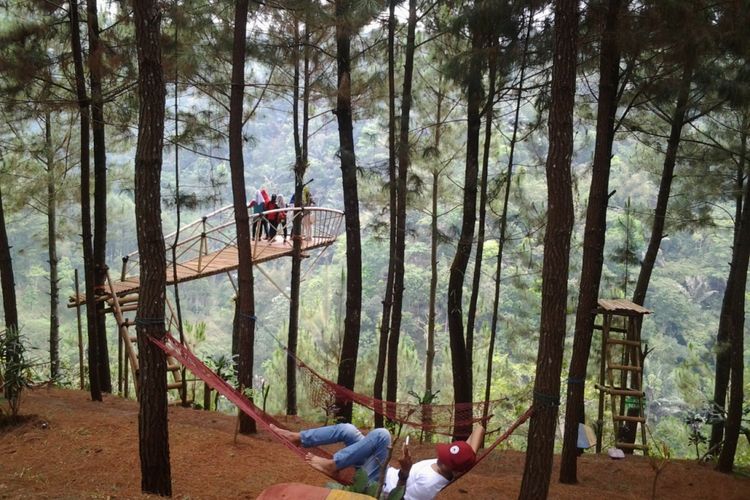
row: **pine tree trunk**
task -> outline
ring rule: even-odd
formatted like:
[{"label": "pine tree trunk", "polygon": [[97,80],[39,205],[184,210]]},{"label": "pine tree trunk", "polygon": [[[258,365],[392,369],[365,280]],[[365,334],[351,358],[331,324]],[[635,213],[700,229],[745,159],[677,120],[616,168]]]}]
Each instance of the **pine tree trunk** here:
[{"label": "pine tree trunk", "polygon": [[[94,288],[96,292],[104,291],[106,283],[106,255],[107,221],[106,207],[107,199],[107,181],[106,152],[101,75],[103,50],[100,43],[97,5],[96,0],[87,0],[87,20],[89,40],[89,57],[88,64],[90,76],[91,96],[92,130],[94,157],[94,232],[93,243],[94,265]],[[101,300],[96,306],[98,346],[98,360],[100,384],[103,392],[111,393],[112,389],[104,308],[105,303]]]},{"label": "pine tree trunk", "polygon": [[[335,0],[337,63],[337,87],[336,112],[339,136],[339,152],[341,165],[345,215],[347,268],[346,277],[346,311],[344,335],[337,381],[339,385],[353,389],[355,382],[359,342],[362,293],[361,271],[362,265],[356,162],[354,146],[351,95],[351,60],[350,49],[352,33],[349,17],[352,13],[352,0]],[[339,402],[344,420],[351,421],[352,407],[351,402]]]},{"label": "pine tree trunk", "polygon": [[[295,154],[295,200],[301,200],[303,195],[304,178],[307,166],[307,154],[309,115],[309,87],[310,83],[309,54],[310,38],[308,28],[308,19],[306,19],[304,37],[303,83],[302,110],[302,132],[300,137],[299,111],[300,45],[298,26],[296,23],[295,38],[297,40],[295,52],[293,115]],[[292,259],[289,325],[287,347],[293,356],[297,355],[300,294],[301,266],[301,219],[295,216],[292,220]],[[297,415],[296,373],[297,369],[295,359],[290,355],[287,359],[287,415]],[[291,221],[287,218],[287,224]]]},{"label": "pine tree trunk", "polygon": [[404,287],[405,257],[407,180],[410,164],[409,124],[412,99],[412,87],[415,44],[415,30],[417,21],[416,8],[416,0],[409,0],[409,14],[407,30],[407,41],[405,49],[404,76],[401,103],[401,112],[399,128],[398,162],[395,248],[394,261],[393,304],[391,314],[391,322],[388,351],[387,396],[388,401],[397,401],[398,377],[397,369]]},{"label": "pine tree trunk", "polygon": [[[731,384],[729,398],[729,405],[726,414],[724,443],[718,458],[717,470],[726,473],[732,472],[739,435],[742,424],[744,392],[744,342],[745,300],[748,266],[750,259],[750,203],[746,203],[750,196],[750,183],[746,183],[744,194],[744,203],[739,233],[734,249],[730,273],[734,275],[733,286],[725,291],[730,295],[728,312],[722,308],[722,322],[728,323],[729,359],[731,378]],[[746,135],[746,129],[743,139],[743,156],[741,161],[743,166],[745,161]]]},{"label": "pine tree trunk", "polygon": [[[438,276],[438,258],[437,254],[439,242],[438,219],[439,180],[441,172],[441,167],[434,167],[432,171],[431,203],[430,248],[431,261],[429,298],[425,360],[425,395],[430,397],[433,393],[433,375],[435,352],[436,299]],[[442,75],[438,75],[434,147],[436,158],[440,159],[440,151],[442,127],[442,103],[444,98],[443,89],[443,80]],[[431,418],[428,414],[427,419]]]},{"label": "pine tree trunk", "polygon": [[[489,160],[491,143],[497,67],[496,54],[490,54],[489,73],[487,98],[485,107],[486,111],[485,130],[480,188],[479,214],[477,236],[477,247],[472,278],[472,285],[467,318],[466,340],[467,364],[471,369],[467,374],[469,386],[473,393],[473,357],[475,321],[479,292],[483,254],[483,247],[485,239],[485,230]],[[496,51],[498,47],[494,46],[491,50]]]},{"label": "pine tree trunk", "polygon": [[583,256],[573,349],[569,370],[563,447],[559,482],[572,484],[577,482],[577,457],[579,453],[577,442],[579,422],[584,422],[584,392],[587,366],[591,344],[603,263],[606,226],[606,215],[612,146],[618,98],[617,94],[620,56],[617,42],[618,20],[622,4],[621,0],[609,0],[600,53],[600,74],[596,140],[583,246]]},{"label": "pine tree trunk", "polygon": [[[504,200],[500,220],[500,231],[498,243],[498,251],[495,278],[495,285],[490,334],[488,349],[485,388],[485,402],[489,403],[491,395],[493,355],[498,323],[502,263],[507,225],[507,218],[511,181],[513,173],[514,157],[520,121],[520,112],[523,99],[523,88],[529,52],[530,37],[533,24],[533,11],[529,13],[529,18],[526,22],[526,31],[519,75],[518,92],[516,98],[512,136],[509,146],[508,166],[506,172]],[[483,417],[487,417],[490,410],[487,403],[483,410]]]},{"label": "pine tree trunk", "polygon": [[573,146],[573,116],[577,51],[578,3],[574,0],[560,0],[555,3],[554,56],[552,71],[551,105],[549,113],[549,148],[546,166],[548,197],[547,220],[544,242],[544,259],[542,273],[542,301],[539,342],[534,389],[534,413],[531,419],[524,472],[519,499],[546,499],[550,480],[560,392],[560,379],[565,335],[568,271],[573,215],[572,183],[570,170]]},{"label": "pine tree trunk", "polygon": [[661,241],[664,235],[665,220],[680,140],[690,96],[690,90],[695,61],[694,51],[687,48],[685,56],[685,60],[675,107],[671,122],[670,134],[668,139],[661,179],[654,216],[654,221],[648,247],[643,260],[633,296],[633,302],[643,306]]},{"label": "pine tree trunk", "polygon": [[[740,189],[736,205],[741,217],[735,218],[735,233],[732,256],[732,261],[722,303],[716,345],[716,356],[715,383],[713,401],[715,408],[722,411],[726,408],[726,400],[729,382],[732,371],[733,341],[730,336],[736,327],[735,317],[740,298],[736,295],[744,293],[744,288],[739,286],[741,270],[738,264],[740,257],[739,251],[743,248],[741,238],[743,237],[744,217],[747,205],[747,194],[748,186],[746,185]],[[738,184],[742,185],[747,157],[748,123],[747,115],[743,121],[740,156],[738,163]],[[709,445],[709,449],[713,449],[720,454],[726,424],[723,420],[713,424]],[[744,302],[741,307],[744,311]]]},{"label": "pine tree trunk", "polygon": [[135,0],[134,13],[139,72],[138,91],[140,101],[138,138],[135,163],[135,206],[140,266],[140,281],[139,300],[136,321],[140,367],[139,372],[139,444],[141,468],[141,487],[143,492],[171,496],[171,475],[167,418],[166,355],[148,337],[163,339],[165,332],[166,255],[162,230],[160,182],[161,178],[165,104],[165,87],[161,58],[160,33],[161,11],[155,0]]},{"label": "pine tree trunk", "polygon": [[[253,276],[251,246],[250,225],[245,188],[244,164],[242,140],[246,38],[246,30],[249,0],[237,0],[235,4],[234,35],[232,58],[232,82],[230,98],[229,137],[229,149],[233,199],[238,251],[238,322],[239,356],[238,379],[240,390],[253,388],[254,329],[255,324]],[[244,434],[256,433],[256,422],[243,412],[240,412],[240,432]]]},{"label": "pine tree trunk", "polygon": [[[476,210],[479,140],[481,123],[480,112],[482,93],[482,76],[480,55],[484,38],[481,26],[475,21],[471,27],[472,33],[472,53],[467,80],[467,136],[462,225],[456,252],[450,268],[448,291],[448,320],[453,378],[454,398],[456,403],[466,403],[472,401],[472,393],[469,374],[472,369],[468,364],[467,350],[464,337],[462,303],[464,279],[473,244]],[[458,426],[453,431],[455,439],[465,439],[472,432],[468,425]]]},{"label": "pine tree trunk", "polygon": [[57,196],[54,153],[52,144],[51,121],[51,114],[48,110],[45,114],[45,139],[47,182],[48,257],[50,269],[49,279],[50,283],[50,330],[49,334],[50,350],[50,376],[53,381],[59,380],[60,372],[59,343],[59,282],[57,246]]},{"label": "pine tree trunk", "polygon": [[97,401],[102,401],[99,361],[99,337],[97,331],[97,322],[95,296],[94,258],[92,243],[90,199],[90,172],[89,135],[90,121],[89,101],[86,93],[82,51],[80,39],[78,4],[77,0],[71,0],[69,6],[72,51],[74,61],[76,92],[80,113],[80,124],[81,208],[82,242],[84,266],[88,340],[89,374],[90,389],[92,400]]},{"label": "pine tree trunk", "polygon": [[[0,288],[2,295],[6,335],[10,336],[17,336],[19,331],[17,306],[14,277],[10,247],[6,227],[2,198],[2,193],[0,190]],[[12,400],[16,396],[13,385],[9,385],[5,386],[3,393],[6,400]],[[12,366],[15,360],[11,358],[11,349],[6,352],[0,354],[6,356],[5,362]]]},{"label": "pine tree trunk", "polygon": [[[378,358],[373,388],[373,397],[382,400],[384,383],[393,298],[393,286],[395,267],[397,190],[396,183],[396,144],[395,133],[396,129],[395,106],[395,33],[396,19],[395,12],[396,0],[390,0],[389,5],[388,40],[388,59],[389,111],[388,134],[389,156],[388,166],[389,186],[389,256],[384,295],[379,341]],[[384,421],[384,410],[374,411],[374,427],[383,427]]]}]

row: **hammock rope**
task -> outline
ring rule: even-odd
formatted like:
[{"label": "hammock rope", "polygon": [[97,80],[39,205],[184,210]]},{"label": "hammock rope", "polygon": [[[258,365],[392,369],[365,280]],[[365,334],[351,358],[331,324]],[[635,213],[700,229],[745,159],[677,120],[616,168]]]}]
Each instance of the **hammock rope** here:
[{"label": "hammock rope", "polygon": [[282,348],[296,363],[308,391],[308,399],[318,407],[329,408],[341,402],[354,402],[384,416],[390,420],[436,434],[452,435],[455,427],[471,428],[475,423],[483,422],[485,406],[488,415],[492,415],[509,398],[478,402],[447,404],[420,404],[385,401],[361,394],[338,384],[323,376],[297,357],[281,344]]},{"label": "hammock rope", "polygon": [[[301,448],[275,430],[272,425],[282,429],[287,429],[281,423],[258,407],[248,398],[209,368],[185,346],[167,332],[162,341],[149,335],[149,339],[166,353],[179,361],[197,377],[201,379],[232,403],[239,409],[255,420],[260,426],[290,450],[304,459],[308,452],[326,458],[332,458],[331,454],[320,448]],[[341,471],[336,475],[328,475],[333,479],[343,484],[351,484],[351,471]]]},{"label": "hammock rope", "polygon": [[[331,454],[319,448],[303,448],[295,444],[274,429],[272,425],[281,429],[286,429],[281,423],[258,407],[250,400],[209,368],[189,350],[187,346],[181,343],[170,334],[166,333],[162,341],[149,335],[149,339],[166,353],[179,361],[195,375],[256,421],[266,431],[291,451],[303,458],[310,452],[322,457],[331,458]],[[487,457],[498,445],[504,441],[521,425],[534,414],[533,405],[513,423],[509,426],[507,430],[480,453],[469,471]],[[351,469],[340,471],[335,475],[326,475],[343,484],[351,484],[353,473]],[[449,405],[402,405],[391,406],[394,408],[398,406],[451,406]],[[466,474],[465,473],[453,480],[443,489],[448,487]],[[470,407],[485,403],[475,403],[466,406]],[[327,380],[316,374],[318,380]],[[350,391],[352,396],[362,396]],[[316,373],[310,368],[308,373]],[[328,384],[337,385],[328,380]],[[356,398],[351,400],[357,402]]]}]

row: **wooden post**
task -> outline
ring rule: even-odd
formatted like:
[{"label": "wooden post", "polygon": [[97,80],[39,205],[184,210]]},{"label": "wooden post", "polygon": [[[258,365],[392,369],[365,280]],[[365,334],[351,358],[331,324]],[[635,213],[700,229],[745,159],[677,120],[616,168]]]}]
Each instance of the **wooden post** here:
[{"label": "wooden post", "polygon": [[[607,312],[603,312],[602,337],[602,341],[600,367],[600,377],[599,382],[600,386],[605,386],[606,354],[608,348],[607,343],[611,319],[611,315]],[[597,428],[596,454],[601,453],[604,422],[603,418],[604,412],[604,401],[605,395],[603,390],[599,390],[599,394]]]},{"label": "wooden post", "polygon": [[78,340],[79,362],[80,390],[84,390],[84,376],[83,353],[83,346],[80,305],[79,284],[79,278],[78,271],[76,268],[74,271],[75,282],[76,302],[77,326]]},{"label": "wooden post", "polygon": [[123,394],[123,343],[122,338],[119,334],[117,335],[118,341],[118,393],[121,397]]}]

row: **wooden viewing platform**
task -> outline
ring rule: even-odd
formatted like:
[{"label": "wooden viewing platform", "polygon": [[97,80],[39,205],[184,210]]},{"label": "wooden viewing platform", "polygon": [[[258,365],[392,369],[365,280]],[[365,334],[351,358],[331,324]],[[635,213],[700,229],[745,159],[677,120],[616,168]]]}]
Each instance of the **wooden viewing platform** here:
[{"label": "wooden viewing platform", "polygon": [[[237,270],[239,263],[233,219],[227,222],[222,220],[233,207],[228,206],[181,229],[182,239],[174,249],[177,256],[176,278],[172,263],[172,250],[170,240],[175,234],[165,236],[165,244],[167,256],[166,284],[171,285]],[[252,263],[259,264],[283,257],[292,257],[293,247],[291,233],[293,220],[298,217],[302,219],[303,235],[301,239],[301,250],[306,258],[311,250],[324,248],[336,242],[343,220],[343,212],[334,209],[310,207],[306,208],[278,209],[250,216],[250,224],[257,224],[260,218],[266,218],[272,213],[284,211],[287,215],[287,238],[278,233],[272,241],[258,238],[251,241]],[[138,253],[134,252],[124,257],[120,279],[113,281],[111,287],[104,291],[98,300],[109,299],[113,293],[120,297],[137,292],[140,287],[138,268]],[[69,298],[68,308],[85,305],[86,294],[80,293]]]}]

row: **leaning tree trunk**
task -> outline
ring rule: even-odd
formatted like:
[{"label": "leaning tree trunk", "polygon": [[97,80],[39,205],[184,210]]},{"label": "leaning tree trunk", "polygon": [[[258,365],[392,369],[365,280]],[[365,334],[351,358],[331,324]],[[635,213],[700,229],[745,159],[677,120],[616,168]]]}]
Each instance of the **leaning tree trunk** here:
[{"label": "leaning tree trunk", "polygon": [[[729,277],[722,306],[717,342],[719,350],[717,354],[717,375],[714,404],[722,410],[725,406],[727,386],[731,375],[731,388],[729,396],[729,405],[723,426],[713,425],[711,444],[715,441],[717,448],[721,445],[717,467],[719,471],[727,473],[732,472],[735,453],[742,421],[742,412],[744,381],[744,331],[745,295],[750,247],[750,207],[747,201],[750,194],[750,183],[745,183],[742,199],[742,216],[736,231]],[[740,168],[744,173],[747,157],[747,144],[748,122],[745,118],[743,125],[739,163]],[[724,386],[719,385],[720,360]],[[724,342],[718,344],[719,336]]]},{"label": "leaning tree trunk", "polygon": [[680,140],[690,96],[690,89],[695,61],[695,53],[688,48],[686,52],[680,84],[674,112],[672,116],[670,134],[668,139],[661,179],[654,216],[654,221],[648,247],[643,260],[633,296],[633,302],[639,305],[643,305],[662,238],[664,237],[665,220]]},{"label": "leaning tree trunk", "polygon": [[[88,66],[90,75],[93,148],[94,152],[94,229],[93,246],[94,268],[94,288],[96,293],[103,293],[106,282],[106,248],[107,228],[106,205],[107,199],[106,156],[102,90],[103,52],[99,37],[98,13],[96,0],[87,0],[87,20],[89,40],[89,53]],[[96,305],[99,379],[103,392],[111,393],[112,389],[104,308],[105,302],[100,300]]]},{"label": "leaning tree trunk", "polygon": [[[738,192],[736,202],[736,210],[738,215],[735,219],[735,226],[732,261],[723,298],[716,343],[715,384],[713,398],[714,407],[721,412],[726,408],[726,399],[731,370],[732,343],[730,339],[735,303],[736,283],[739,277],[737,267],[734,263],[740,246],[740,236],[742,232],[744,207],[747,203],[746,194],[747,186],[743,186],[747,153],[748,131],[748,121],[746,116],[742,125],[740,158],[738,162],[737,179]],[[721,451],[722,442],[724,438],[725,423],[722,419],[713,424],[708,448],[716,453]]]},{"label": "leaning tree trunk", "polygon": [[149,338],[163,339],[165,333],[166,254],[162,230],[160,186],[164,129],[165,87],[161,57],[160,34],[161,11],[155,0],[135,0],[134,13],[139,72],[138,93],[140,100],[138,138],[135,162],[135,206],[140,266],[140,289],[136,321],[140,367],[139,374],[139,443],[141,467],[141,487],[143,492],[171,496],[171,476],[167,419],[166,356]]},{"label": "leaning tree trunk", "polygon": [[55,161],[52,143],[51,120],[51,112],[45,112],[45,142],[47,185],[47,223],[48,251],[50,291],[50,329],[49,334],[50,356],[50,377],[54,382],[60,377],[59,339],[59,276],[58,267],[59,259],[57,253],[57,226],[56,222],[57,216],[57,189],[55,173]]},{"label": "leaning tree trunk", "polygon": [[[744,383],[744,330],[745,308],[745,293],[747,281],[748,263],[750,259],[750,204],[745,202],[740,230],[732,261],[731,273],[735,274],[734,285],[731,290],[727,288],[727,293],[731,293],[729,311],[726,312],[728,317],[728,335],[730,356],[731,386],[729,397],[729,405],[726,418],[724,442],[720,452],[717,467],[720,472],[731,473],[733,469],[734,458],[743,417]],[[750,194],[750,189],[745,189],[745,201]]]},{"label": "leaning tree trunk", "polygon": [[544,243],[544,259],[542,273],[542,302],[539,343],[534,390],[534,413],[531,419],[524,472],[519,498],[528,499],[546,498],[550,480],[560,392],[560,381],[565,333],[570,239],[573,223],[572,183],[570,170],[573,147],[573,117],[576,67],[578,14],[576,0],[560,0],[555,3],[554,58],[552,70],[551,105],[549,113],[549,148],[546,166],[548,196],[547,221]]},{"label": "leaning tree trunk", "polygon": [[[481,26],[475,21],[472,27],[472,52],[467,80],[467,137],[462,226],[456,251],[450,270],[448,290],[448,321],[452,367],[454,395],[455,403],[467,403],[472,401],[472,391],[468,374],[473,369],[468,363],[467,351],[464,337],[462,304],[464,279],[472,248],[476,213],[476,204],[479,140],[481,123],[480,114],[482,91],[481,51],[484,39]],[[465,424],[461,426],[457,424],[453,431],[455,439],[466,439],[472,430]]]},{"label": "leaning tree trunk", "polygon": [[[354,389],[359,343],[362,294],[361,271],[362,266],[358,192],[355,152],[354,148],[351,94],[351,59],[350,50],[352,30],[349,18],[352,14],[352,0],[335,0],[337,62],[337,87],[336,112],[339,135],[339,149],[345,212],[347,265],[346,280],[347,297],[344,336],[338,373],[337,383],[350,389]],[[341,415],[345,421],[351,421],[352,403],[348,402],[339,402],[342,409]]]},{"label": "leaning tree trunk", "polygon": [[404,286],[405,263],[406,211],[407,178],[410,164],[409,128],[410,113],[412,101],[412,87],[415,44],[415,29],[417,21],[416,6],[416,0],[409,0],[409,14],[407,32],[407,41],[405,49],[404,77],[401,104],[402,105],[399,128],[397,193],[394,265],[393,298],[390,333],[388,345],[387,400],[395,402],[397,398],[398,380],[397,366],[401,324]]},{"label": "leaning tree trunk", "polygon": [[102,401],[99,361],[99,337],[97,331],[96,304],[95,297],[94,257],[92,244],[90,198],[90,173],[89,132],[90,123],[89,108],[89,101],[86,93],[82,51],[80,38],[78,4],[77,0],[71,0],[69,4],[69,10],[72,50],[74,62],[76,92],[80,113],[80,124],[81,207],[82,242],[83,252],[87,319],[90,393],[93,401]]},{"label": "leaning tree trunk", "polygon": [[[238,317],[239,357],[238,375],[240,390],[252,389],[255,320],[254,311],[254,295],[250,229],[245,185],[242,132],[246,41],[246,30],[249,0],[237,0],[235,7],[233,53],[232,51],[232,82],[230,98],[229,147],[233,199],[238,251]],[[240,432],[244,434],[256,433],[256,422],[244,412],[240,412]]]},{"label": "leaning tree trunk", "polygon": [[[390,0],[389,5],[388,40],[388,62],[389,110],[388,133],[389,156],[388,165],[389,193],[389,256],[384,295],[382,316],[380,330],[378,357],[373,388],[373,398],[383,400],[383,388],[388,347],[388,341],[393,299],[393,287],[395,263],[397,190],[396,185],[396,145],[395,132],[396,128],[395,107],[395,31],[396,21],[395,12],[396,0]],[[383,409],[374,412],[374,427],[383,427],[384,422]]]},{"label": "leaning tree trunk", "polygon": [[583,246],[583,256],[573,349],[568,376],[565,428],[561,461],[560,482],[572,484],[577,482],[577,460],[578,452],[577,441],[579,422],[584,422],[584,390],[603,264],[606,226],[606,215],[611,154],[618,98],[617,94],[620,56],[617,41],[618,20],[622,0],[610,0],[602,36],[600,59],[600,74],[596,140]]}]

